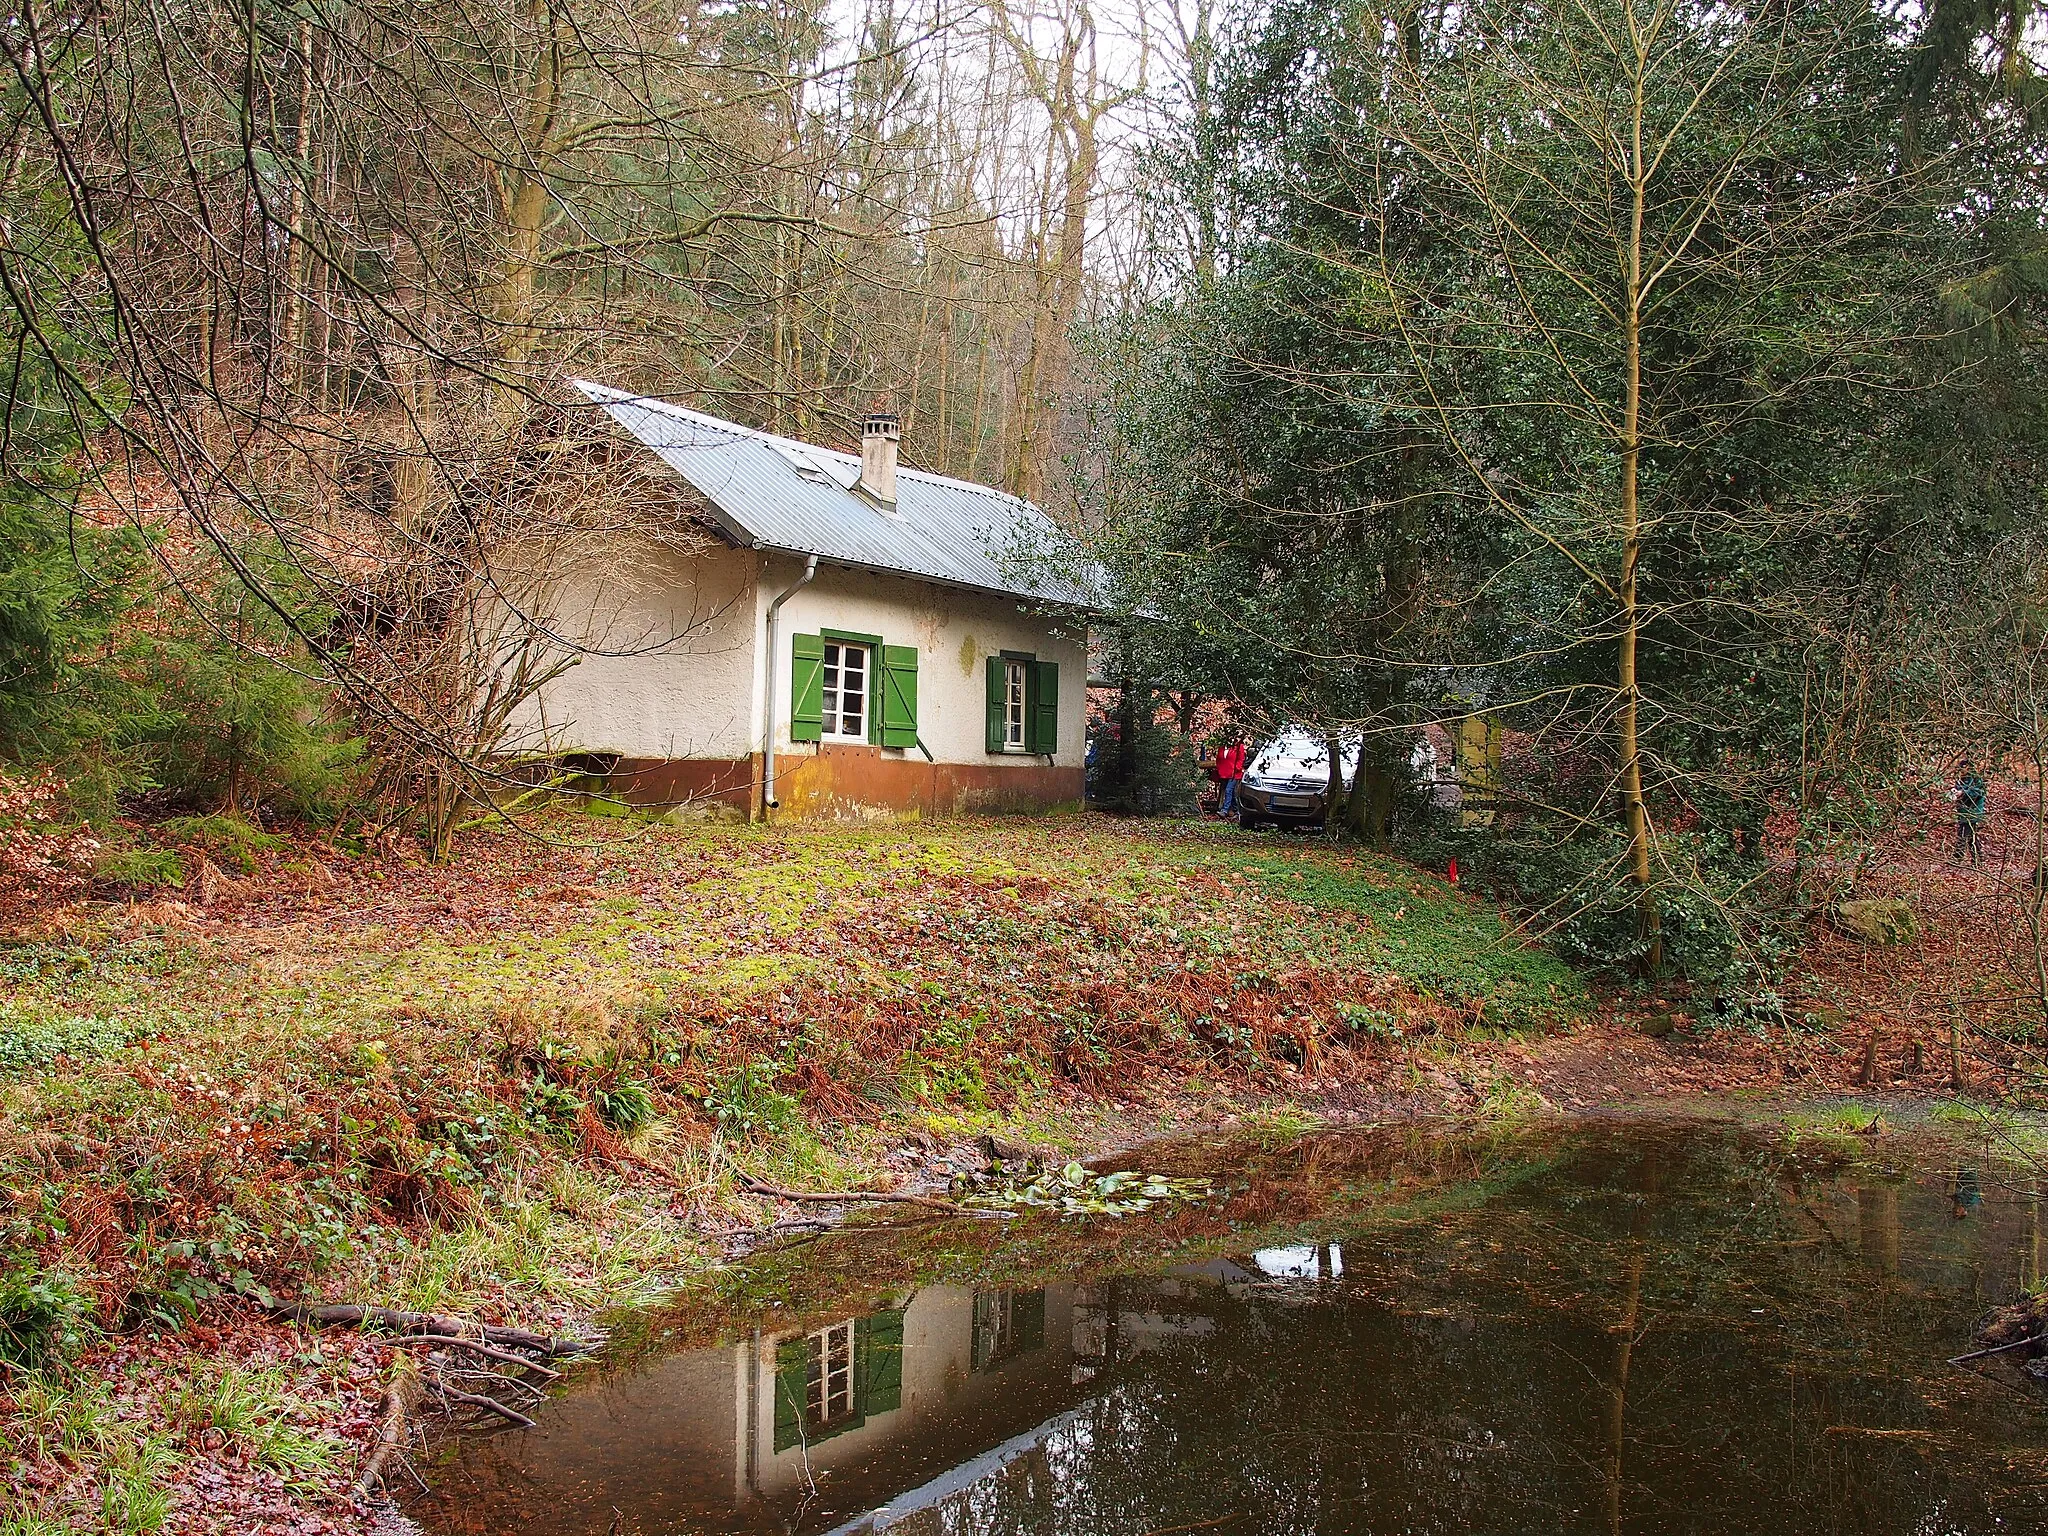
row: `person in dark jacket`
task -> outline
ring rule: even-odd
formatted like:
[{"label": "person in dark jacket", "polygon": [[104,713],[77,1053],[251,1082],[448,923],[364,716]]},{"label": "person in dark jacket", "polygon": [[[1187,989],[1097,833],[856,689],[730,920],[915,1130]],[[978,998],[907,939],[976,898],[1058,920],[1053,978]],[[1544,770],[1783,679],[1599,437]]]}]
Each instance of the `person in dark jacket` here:
[{"label": "person in dark jacket", "polygon": [[1246,748],[1241,732],[1233,731],[1229,739],[1218,753],[1216,769],[1223,790],[1218,814],[1226,818],[1235,811],[1239,782],[1243,777],[1246,761]]},{"label": "person in dark jacket", "polygon": [[1981,863],[1981,830],[1987,815],[1987,784],[1967,760],[1961,767],[1959,778],[1952,793],[1956,807],[1956,836],[1955,859],[1973,864]]}]

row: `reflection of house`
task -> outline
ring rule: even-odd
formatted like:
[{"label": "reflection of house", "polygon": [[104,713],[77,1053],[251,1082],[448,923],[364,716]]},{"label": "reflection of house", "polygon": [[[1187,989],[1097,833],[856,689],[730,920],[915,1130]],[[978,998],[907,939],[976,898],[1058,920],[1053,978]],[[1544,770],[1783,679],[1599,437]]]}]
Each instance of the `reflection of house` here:
[{"label": "reflection of house", "polygon": [[[670,1356],[619,1377],[582,1384],[554,1402],[531,1433],[474,1443],[460,1479],[443,1478],[436,1524],[451,1530],[479,1529],[460,1518],[467,1508],[491,1510],[491,1536],[559,1535],[610,1530],[615,1509],[630,1511],[639,1528],[855,1532],[918,1531],[974,1488],[1038,1478],[1100,1371],[1164,1345],[1214,1330],[1216,1309],[1247,1288],[1296,1285],[1337,1268],[1332,1250],[1270,1250],[1238,1261],[1219,1259],[1151,1279],[1019,1290],[932,1287],[864,1314],[837,1317]],[[500,1479],[517,1486],[517,1496],[493,1495]]]},{"label": "reflection of house", "polygon": [[736,1415],[735,1501],[785,1503],[818,1482],[830,1505],[877,1503],[988,1444],[991,1427],[1024,1428],[1064,1405],[1071,1388],[1071,1299],[1068,1291],[979,1291],[939,1286],[919,1292],[899,1307],[840,1320],[792,1336],[765,1336],[738,1347],[740,1373],[733,1399]]},{"label": "reflection of house", "polygon": [[1073,1290],[979,1291],[944,1286],[926,1289],[866,1315],[835,1318],[801,1330],[758,1333],[732,1344],[682,1353],[591,1390],[573,1392],[550,1405],[539,1429],[520,1438],[518,1478],[550,1493],[528,1532],[604,1531],[616,1505],[649,1531],[701,1520],[707,1511],[730,1511],[746,1526],[817,1531],[880,1507],[1063,1411],[1074,1400]]}]

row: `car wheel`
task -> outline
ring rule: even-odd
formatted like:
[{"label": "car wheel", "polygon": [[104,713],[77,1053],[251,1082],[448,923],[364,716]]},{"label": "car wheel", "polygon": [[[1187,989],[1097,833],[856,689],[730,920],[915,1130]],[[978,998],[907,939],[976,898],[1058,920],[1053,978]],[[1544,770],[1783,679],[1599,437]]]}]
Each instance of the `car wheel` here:
[{"label": "car wheel", "polygon": [[1256,816],[1247,810],[1240,808],[1237,814],[1237,821],[1241,829],[1249,831],[1259,829],[1263,824],[1262,819]]}]

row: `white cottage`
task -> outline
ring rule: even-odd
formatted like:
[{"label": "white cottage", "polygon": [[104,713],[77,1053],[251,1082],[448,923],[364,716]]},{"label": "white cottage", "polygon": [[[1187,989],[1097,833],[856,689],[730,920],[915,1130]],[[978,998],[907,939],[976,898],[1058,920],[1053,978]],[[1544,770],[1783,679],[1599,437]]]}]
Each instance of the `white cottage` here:
[{"label": "white cottage", "polygon": [[579,381],[577,389],[677,477],[714,547],[688,555],[649,548],[642,570],[605,572],[567,600],[564,619],[594,650],[544,689],[515,728],[558,754],[594,758],[619,796],[646,805],[719,800],[755,816],[825,817],[1021,808],[1079,801],[1083,792],[1087,591],[1065,578],[1024,572],[1015,553],[1062,537],[1036,506],[988,487],[897,466],[898,421],[880,413],[864,420],[859,456],[793,441],[647,398]]}]

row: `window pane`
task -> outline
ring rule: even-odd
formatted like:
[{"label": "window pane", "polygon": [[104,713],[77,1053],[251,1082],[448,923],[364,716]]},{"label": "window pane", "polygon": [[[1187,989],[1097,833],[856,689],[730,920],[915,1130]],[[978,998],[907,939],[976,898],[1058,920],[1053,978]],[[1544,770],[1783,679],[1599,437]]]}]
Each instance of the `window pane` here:
[{"label": "window pane", "polygon": [[822,692],[822,730],[826,737],[843,741],[867,741],[867,692],[872,658],[868,647],[829,640],[823,645]]},{"label": "window pane", "polygon": [[825,734],[836,734],[838,730],[841,660],[841,646],[828,640],[823,647],[822,694],[822,729]]},{"label": "window pane", "polygon": [[1022,663],[1011,662],[1006,665],[1005,745],[1020,748],[1025,744],[1025,668]]},{"label": "window pane", "polygon": [[860,735],[864,724],[866,650],[860,647],[848,646],[842,652],[841,730],[845,735]]}]

